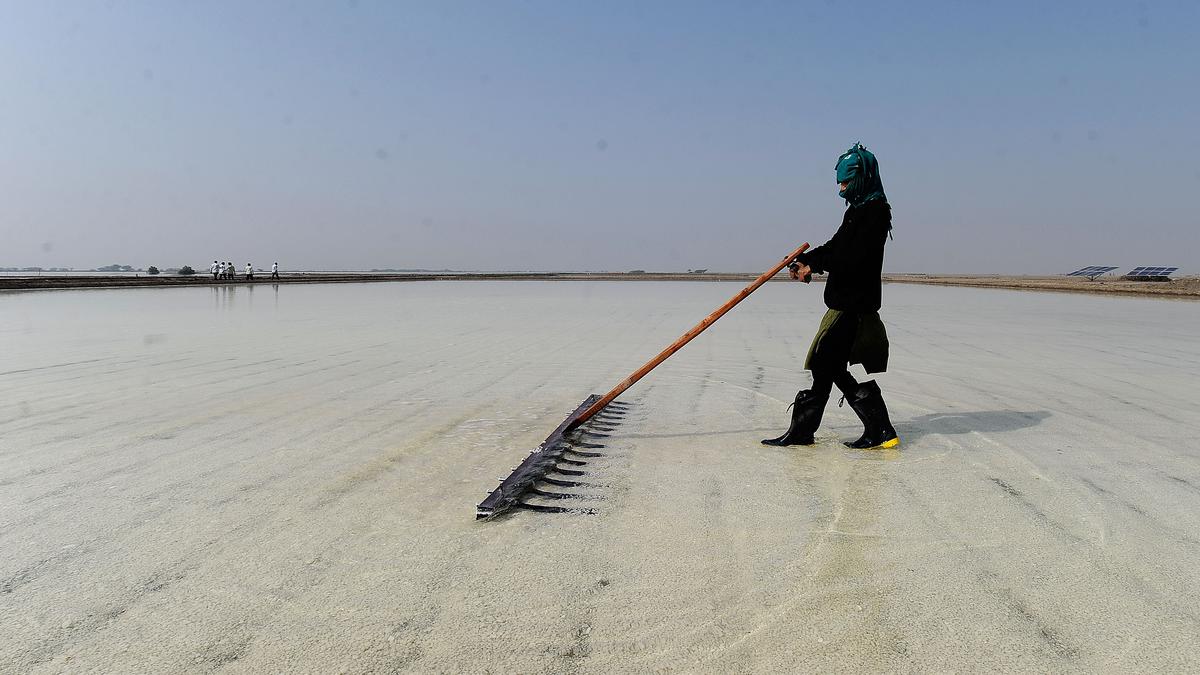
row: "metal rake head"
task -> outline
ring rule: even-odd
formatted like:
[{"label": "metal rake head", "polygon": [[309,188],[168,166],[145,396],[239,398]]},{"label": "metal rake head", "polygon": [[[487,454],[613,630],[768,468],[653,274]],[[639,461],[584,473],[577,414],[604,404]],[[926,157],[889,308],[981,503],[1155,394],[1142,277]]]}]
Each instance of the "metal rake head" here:
[{"label": "metal rake head", "polygon": [[566,506],[540,502],[586,501],[597,497],[570,492],[562,492],[552,488],[586,488],[595,486],[576,479],[588,474],[587,467],[592,460],[603,456],[604,444],[594,440],[607,438],[628,412],[629,404],[613,402],[586,422],[568,431],[574,421],[593,404],[601,398],[593,393],[517,467],[477,506],[476,519],[490,519],[510,509],[517,508],[543,512],[570,512],[595,513],[595,509],[582,506]]}]

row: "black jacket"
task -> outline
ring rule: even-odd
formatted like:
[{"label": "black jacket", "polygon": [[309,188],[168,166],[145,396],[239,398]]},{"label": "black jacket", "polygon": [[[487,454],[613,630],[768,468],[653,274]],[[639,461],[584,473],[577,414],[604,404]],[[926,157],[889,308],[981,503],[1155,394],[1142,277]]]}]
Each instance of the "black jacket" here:
[{"label": "black jacket", "polygon": [[830,309],[857,312],[877,312],[881,305],[881,275],[884,256],[884,248],[891,226],[890,204],[882,200],[875,200],[859,206],[850,206],[845,212],[841,226],[829,241],[800,255],[797,260],[807,265],[816,273],[828,273],[824,294],[825,303]]}]

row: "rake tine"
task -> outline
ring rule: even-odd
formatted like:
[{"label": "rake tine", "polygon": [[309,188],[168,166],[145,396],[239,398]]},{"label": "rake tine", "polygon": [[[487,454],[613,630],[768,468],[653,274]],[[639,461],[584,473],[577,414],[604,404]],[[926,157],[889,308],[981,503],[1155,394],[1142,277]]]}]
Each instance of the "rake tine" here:
[{"label": "rake tine", "polygon": [[603,449],[607,447],[604,444],[596,443],[591,443],[583,441],[579,441],[574,444],[575,447],[579,447],[589,449]]},{"label": "rake tine", "polygon": [[582,476],[586,475],[586,472],[576,470],[560,468],[556,466],[551,470],[555,473],[567,476]]},{"label": "rake tine", "polygon": [[536,488],[530,488],[529,493],[543,498],[552,499],[573,499],[580,498],[578,495],[547,491]]},{"label": "rake tine", "polygon": [[530,489],[530,494],[547,499],[554,499],[561,500],[566,499],[588,501],[602,501],[604,498],[598,495],[586,495],[570,493],[564,493],[541,490],[537,488]]},{"label": "rake tine", "polygon": [[586,466],[588,462],[568,459],[560,457],[555,461],[569,465],[578,466]]},{"label": "rake tine", "polygon": [[583,457],[602,457],[604,453],[587,452],[575,450],[566,450],[565,453],[568,453]]},{"label": "rake tine", "polygon": [[596,509],[588,507],[568,507],[531,504],[523,502],[519,502],[514,506],[521,508],[544,513],[574,513],[586,515],[595,515],[599,512]]},{"label": "rake tine", "polygon": [[569,513],[574,509],[558,506],[551,506],[535,504],[530,504],[523,502],[519,502],[515,504],[516,507],[538,512],[547,513]]},{"label": "rake tine", "polygon": [[581,481],[567,481],[549,478],[543,478],[539,480],[541,482],[558,487],[572,488],[577,487],[593,487]]}]

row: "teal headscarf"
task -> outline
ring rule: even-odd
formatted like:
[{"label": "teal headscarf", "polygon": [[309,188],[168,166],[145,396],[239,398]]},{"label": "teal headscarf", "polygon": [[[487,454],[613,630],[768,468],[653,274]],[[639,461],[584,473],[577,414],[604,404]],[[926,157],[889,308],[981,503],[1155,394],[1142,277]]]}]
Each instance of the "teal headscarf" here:
[{"label": "teal headscarf", "polygon": [[860,143],[855,142],[839,159],[836,166],[836,183],[848,183],[847,188],[839,192],[839,196],[843,198],[850,204],[857,206],[877,199],[886,200],[875,156]]}]

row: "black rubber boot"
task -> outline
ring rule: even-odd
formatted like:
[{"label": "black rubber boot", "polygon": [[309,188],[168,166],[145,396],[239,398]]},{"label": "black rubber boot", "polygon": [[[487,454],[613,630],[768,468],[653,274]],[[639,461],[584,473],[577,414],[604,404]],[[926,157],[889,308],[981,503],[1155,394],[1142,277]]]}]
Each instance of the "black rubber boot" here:
[{"label": "black rubber boot", "polygon": [[762,444],[771,446],[812,445],[814,441],[814,434],[820,424],[825,406],[828,400],[828,395],[822,396],[816,394],[810,390],[801,390],[797,395],[791,407],[791,423],[789,429],[782,435],[775,438],[761,440]]},{"label": "black rubber boot", "polygon": [[900,441],[894,428],[890,422],[888,412],[878,384],[872,380],[859,385],[855,391],[845,396],[847,401],[864,425],[864,433],[857,441],[843,443],[848,447],[858,449],[881,448],[890,448],[898,446]]}]

